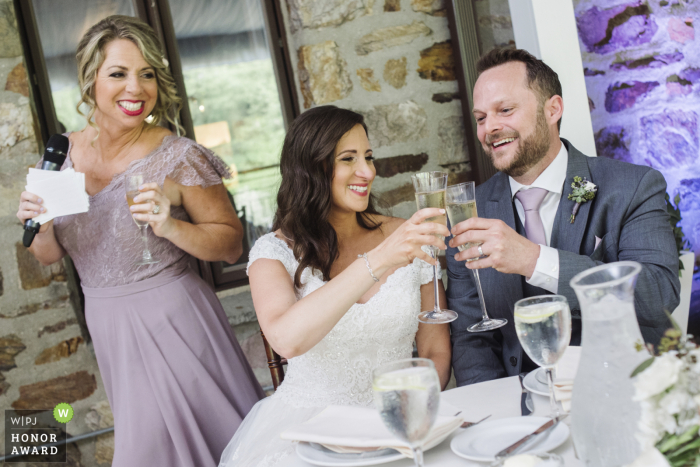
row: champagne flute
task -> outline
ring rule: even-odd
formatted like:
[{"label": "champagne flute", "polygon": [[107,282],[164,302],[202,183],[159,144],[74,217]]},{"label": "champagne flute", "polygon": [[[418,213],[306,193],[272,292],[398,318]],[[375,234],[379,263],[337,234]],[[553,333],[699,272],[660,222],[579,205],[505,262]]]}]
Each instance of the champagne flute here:
[{"label": "champagne flute", "polygon": [[[158,263],[160,261],[153,257],[148,246],[148,239],[147,234],[148,222],[138,220],[133,217],[134,213],[132,213],[132,217],[136,225],[139,227],[144,247],[141,260],[135,262],[134,264],[138,266]],[[131,175],[127,175],[125,181],[125,188],[128,206],[130,207],[135,204],[134,198],[140,194],[139,188],[144,182],[143,174],[138,173]]]},{"label": "champagne flute", "polygon": [[414,460],[416,467],[424,467],[422,446],[429,434],[430,430],[436,419],[439,406],[440,383],[438,375],[432,361],[424,358],[411,358],[382,365],[373,371],[373,387],[375,404],[380,413],[382,419],[389,431],[402,441],[408,444],[414,455]]},{"label": "champagne flute", "polygon": [[551,414],[552,418],[558,417],[560,413],[554,396],[553,377],[552,371],[563,355],[569,344],[571,337],[571,315],[567,299],[560,295],[541,295],[520,300],[515,304],[514,317],[516,333],[523,348],[531,360],[546,370],[549,389]]},{"label": "champagne flute", "polygon": [[[441,172],[425,172],[416,174],[411,176],[416,193],[415,193],[418,211],[425,208],[445,208],[445,191],[447,184],[447,173]],[[431,324],[439,324],[448,323],[457,319],[458,315],[453,311],[445,309],[440,309],[439,301],[438,286],[438,267],[436,263],[434,266],[434,309],[422,312],[417,316],[420,322]],[[438,216],[427,218],[424,222],[432,222],[446,225],[446,216],[443,214]],[[437,258],[437,248],[430,246],[429,248],[431,256],[435,259]],[[440,235],[435,235],[440,239],[444,240],[444,236]]]},{"label": "champagne flute", "polygon": [[[474,182],[468,182],[455,185],[448,186],[446,190],[446,210],[450,221],[450,225],[453,226],[468,219],[478,217],[475,195],[475,186]],[[466,329],[470,332],[481,332],[499,328],[507,324],[507,319],[493,319],[488,316],[486,308],[478,269],[474,269],[473,272],[478,295],[482,312],[482,320],[478,323],[471,325]],[[463,251],[480,244],[468,243],[457,247],[459,251]],[[478,260],[479,258],[467,259],[467,262]]]}]

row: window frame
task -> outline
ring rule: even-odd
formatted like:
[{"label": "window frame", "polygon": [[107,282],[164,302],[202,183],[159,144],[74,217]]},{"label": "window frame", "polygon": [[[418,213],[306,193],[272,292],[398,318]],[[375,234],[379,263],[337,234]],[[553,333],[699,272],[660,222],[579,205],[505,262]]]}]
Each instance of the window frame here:
[{"label": "window frame", "polygon": [[478,77],[476,69],[476,64],[481,55],[477,33],[478,27],[474,2],[459,0],[447,0],[447,14],[450,33],[452,40],[463,118],[466,136],[471,155],[470,159],[473,178],[477,185],[486,181],[494,175],[497,171],[490,158],[484,151],[477,137],[476,123],[472,113],[472,96],[475,83]]},{"label": "window frame", "polygon": [[[60,132],[60,127],[54,106],[46,63],[42,48],[32,0],[13,0],[20,34],[24,51],[28,78],[42,142],[46,144],[50,136]],[[299,113],[299,103],[280,2],[273,0],[260,0],[264,20],[266,37],[273,66],[284,123],[286,130]],[[153,27],[160,39],[180,96],[184,103],[179,115],[179,122],[185,130],[187,136],[194,139],[194,128],[184,81],[181,62],[170,7],[168,0],[131,0],[136,17]],[[224,262],[208,262],[192,257],[191,265],[198,274],[217,291],[243,286],[249,284],[245,268],[247,260],[248,249],[244,247],[244,253],[234,266]],[[176,132],[175,128],[168,123],[169,130]],[[73,267],[71,262],[67,262],[68,267]]]}]

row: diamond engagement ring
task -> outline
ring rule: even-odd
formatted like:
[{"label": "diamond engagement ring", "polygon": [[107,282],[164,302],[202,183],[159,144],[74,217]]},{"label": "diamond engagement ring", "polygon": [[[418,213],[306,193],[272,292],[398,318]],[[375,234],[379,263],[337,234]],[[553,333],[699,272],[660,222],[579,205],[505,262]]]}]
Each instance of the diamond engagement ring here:
[{"label": "diamond engagement ring", "polygon": [[480,244],[477,248],[478,251],[480,256],[481,257],[485,256],[485,255],[482,249],[481,245]]},{"label": "diamond engagement ring", "polygon": [[156,204],[152,211],[153,214],[156,215],[160,212],[160,205],[158,205]]}]

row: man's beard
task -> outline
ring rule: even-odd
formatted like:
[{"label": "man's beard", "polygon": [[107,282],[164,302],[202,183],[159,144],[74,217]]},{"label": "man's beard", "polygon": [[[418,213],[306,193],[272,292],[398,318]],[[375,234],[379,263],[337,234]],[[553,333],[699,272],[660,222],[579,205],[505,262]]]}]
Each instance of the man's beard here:
[{"label": "man's beard", "polygon": [[[520,146],[510,164],[506,167],[500,168],[499,171],[503,172],[512,177],[518,177],[523,175],[545,157],[550,148],[549,131],[542,106],[538,107],[536,127],[532,135],[524,139],[520,139]],[[498,136],[493,138],[489,138],[490,141],[497,141],[504,138],[511,137],[519,138],[520,134],[516,132],[514,135]],[[495,164],[492,145],[488,143],[486,151],[487,154]]]}]

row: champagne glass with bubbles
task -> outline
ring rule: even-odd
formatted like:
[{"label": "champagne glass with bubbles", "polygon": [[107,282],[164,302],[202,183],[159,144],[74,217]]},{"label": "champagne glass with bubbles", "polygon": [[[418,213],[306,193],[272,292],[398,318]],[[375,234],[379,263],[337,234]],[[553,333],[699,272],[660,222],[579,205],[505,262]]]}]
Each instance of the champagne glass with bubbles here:
[{"label": "champagne glass with bubbles", "polygon": [[[138,266],[159,263],[158,259],[154,258],[149,249],[147,236],[148,222],[139,220],[133,217],[133,212],[132,217],[136,225],[139,227],[143,244],[142,258],[134,263]],[[128,206],[130,207],[135,204],[134,198],[140,194],[139,188],[144,182],[143,174],[138,174],[128,175],[125,179],[125,188]]]},{"label": "champagne glass with bubbles", "polygon": [[532,361],[545,369],[549,388],[551,414],[552,418],[558,417],[560,413],[554,397],[553,378],[552,371],[563,355],[569,344],[571,337],[571,315],[568,303],[565,297],[560,295],[543,295],[523,299],[516,302],[514,313],[515,328],[519,340],[523,348]]},{"label": "champagne glass with bubbles", "polygon": [[[445,209],[445,192],[448,174],[444,172],[426,172],[416,174],[411,176],[414,186],[418,211],[425,208],[436,208]],[[445,309],[441,309],[439,304],[438,283],[438,267],[436,263],[434,266],[434,309],[422,312],[417,316],[420,322],[431,324],[439,324],[448,323],[457,319],[457,314],[453,311]],[[446,216],[444,214],[425,219],[425,222],[431,222],[446,225]],[[437,258],[438,249],[434,247],[430,246],[430,253],[433,258]],[[435,235],[440,239],[444,240],[444,236],[440,235]]]},{"label": "champagne glass with bubbles", "polygon": [[393,435],[409,445],[413,453],[416,467],[424,467],[422,447],[436,419],[439,407],[440,384],[438,375],[432,361],[424,358],[413,358],[393,362],[380,366],[373,371],[373,387],[375,404],[385,425]]},{"label": "champagne glass with bubbles", "polygon": [[[468,182],[455,185],[448,186],[446,190],[446,210],[450,221],[450,225],[453,226],[468,219],[478,217],[475,195],[475,186],[474,182]],[[478,323],[471,325],[466,329],[470,332],[481,332],[499,328],[508,323],[507,319],[493,319],[489,317],[487,313],[480,280],[479,271],[475,269],[472,270],[474,277],[482,313],[482,320]],[[468,243],[457,247],[460,252],[479,245],[479,244]],[[467,259],[467,262],[478,260],[479,258]]]}]

